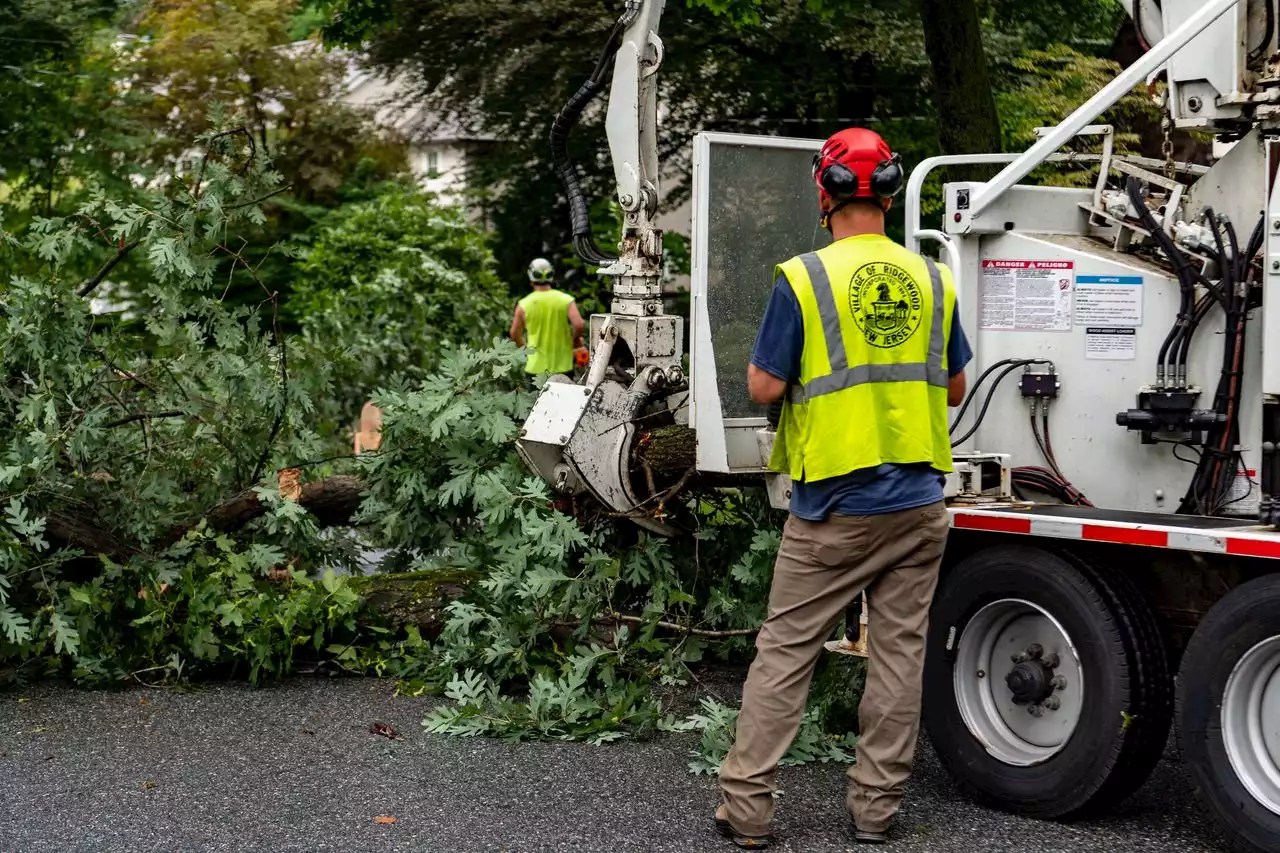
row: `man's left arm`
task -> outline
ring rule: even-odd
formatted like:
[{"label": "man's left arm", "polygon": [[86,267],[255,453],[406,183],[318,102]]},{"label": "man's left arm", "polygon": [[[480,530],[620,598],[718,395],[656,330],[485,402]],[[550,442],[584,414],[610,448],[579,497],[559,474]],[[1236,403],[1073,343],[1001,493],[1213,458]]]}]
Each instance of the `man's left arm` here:
[{"label": "man's left arm", "polygon": [[747,374],[749,395],[754,402],[764,405],[775,403],[785,395],[788,385],[799,380],[800,355],[803,348],[803,323],[798,302],[785,275],[780,275],[776,282],[760,328]]},{"label": "man's left arm", "polygon": [[955,407],[961,405],[967,392],[966,367],[972,360],[973,354],[961,323],[958,310],[953,315],[951,332],[948,345],[948,360],[950,380],[948,387],[948,406]]}]

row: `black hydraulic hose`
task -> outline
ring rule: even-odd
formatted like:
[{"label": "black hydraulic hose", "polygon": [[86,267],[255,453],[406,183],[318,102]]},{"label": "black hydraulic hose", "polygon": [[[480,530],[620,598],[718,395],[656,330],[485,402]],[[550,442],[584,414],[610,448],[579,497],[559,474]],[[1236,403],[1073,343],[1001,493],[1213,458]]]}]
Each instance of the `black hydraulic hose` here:
[{"label": "black hydraulic hose", "polygon": [[1126,188],[1129,198],[1139,213],[1140,221],[1159,245],[1172,265],[1179,280],[1182,299],[1182,303],[1177,321],[1167,336],[1158,355],[1157,376],[1157,386],[1164,387],[1169,352],[1180,334],[1194,303],[1194,284],[1192,280],[1194,272],[1184,256],[1161,226],[1156,222],[1142,195],[1140,184],[1136,178],[1129,177]]},{"label": "black hydraulic hose", "polygon": [[[1243,384],[1243,355],[1247,331],[1248,291],[1243,285],[1248,284],[1253,258],[1260,250],[1265,237],[1265,219],[1260,219],[1250,238],[1245,252],[1240,254],[1234,227],[1229,221],[1225,225],[1226,236],[1234,252],[1226,276],[1234,281],[1223,280],[1227,290],[1224,306],[1226,313],[1222,368],[1213,403],[1213,410],[1222,417],[1222,423],[1210,429],[1201,458],[1187,493],[1179,508],[1180,512],[1195,512],[1207,515],[1216,515],[1233,502],[1227,500],[1240,466],[1240,453],[1235,449],[1239,442],[1239,415]],[[1197,314],[1202,314],[1198,305]]]},{"label": "black hydraulic hose", "polygon": [[568,150],[569,136],[587,107],[604,87],[610,61],[618,50],[622,36],[639,15],[641,4],[638,0],[628,0],[626,8],[611,31],[604,49],[590,77],[574,94],[556,117],[550,132],[550,142],[554,169],[564,187],[570,210],[572,241],[576,251],[585,262],[596,265],[607,265],[616,260],[615,256],[603,252],[596,244],[591,232],[590,209],[576,166],[570,158]]},{"label": "black hydraulic hose", "polygon": [[961,421],[986,380],[995,370],[1009,365],[1020,366],[1028,366],[1040,364],[1052,364],[1047,359],[1014,359],[1010,358],[999,361],[988,367],[969,390],[963,403],[955,417],[949,430],[953,434],[959,427]]},{"label": "black hydraulic hose", "polygon": [[582,113],[603,87],[603,83],[589,79],[574,95],[557,116],[553,124],[550,137],[554,168],[564,188],[570,209],[572,237],[575,249],[586,263],[603,265],[610,263],[611,259],[596,246],[591,235],[590,210],[575,164],[569,159],[568,150],[569,134],[580,118]]},{"label": "black hydraulic hose", "polygon": [[952,447],[958,446],[971,437],[980,427],[997,390],[1005,377],[1014,370],[1024,367],[1029,363],[1044,363],[1043,359],[1035,362],[1014,363],[1007,367],[995,380],[970,430],[958,439],[952,439]]},{"label": "black hydraulic hose", "polygon": [[950,431],[954,432],[958,427],[966,412],[987,378],[997,369],[1011,364],[1020,363],[1020,359],[1005,359],[995,363],[986,369],[970,389],[961,407],[953,421]]},{"label": "black hydraulic hose", "polygon": [[[1234,238],[1234,231],[1228,222],[1228,235],[1231,239],[1232,253],[1229,260],[1223,240],[1222,232],[1215,213],[1211,207],[1206,207],[1204,213],[1210,224],[1217,250],[1216,260],[1221,274],[1221,287],[1214,286],[1200,273],[1196,273],[1196,280],[1205,286],[1215,298],[1221,301],[1226,312],[1230,315],[1233,305],[1229,300],[1235,289],[1236,252],[1238,248]],[[1174,361],[1178,375],[1179,387],[1185,387],[1187,374],[1186,366],[1193,338],[1203,316],[1196,305],[1183,327],[1180,338],[1175,345],[1176,352]]]}]

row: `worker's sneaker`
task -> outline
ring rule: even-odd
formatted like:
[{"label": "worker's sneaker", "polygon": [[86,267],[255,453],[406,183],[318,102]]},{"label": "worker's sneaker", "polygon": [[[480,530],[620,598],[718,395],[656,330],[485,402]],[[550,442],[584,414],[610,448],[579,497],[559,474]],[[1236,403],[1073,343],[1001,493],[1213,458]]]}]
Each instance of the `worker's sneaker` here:
[{"label": "worker's sneaker", "polygon": [[888,842],[888,835],[886,830],[875,831],[860,829],[854,824],[854,841],[860,844],[884,844]]},{"label": "worker's sneaker", "polygon": [[733,842],[738,848],[757,850],[767,849],[773,844],[774,838],[771,834],[759,835],[745,835],[734,828],[725,815],[724,806],[717,808],[715,819],[715,826],[718,833]]}]

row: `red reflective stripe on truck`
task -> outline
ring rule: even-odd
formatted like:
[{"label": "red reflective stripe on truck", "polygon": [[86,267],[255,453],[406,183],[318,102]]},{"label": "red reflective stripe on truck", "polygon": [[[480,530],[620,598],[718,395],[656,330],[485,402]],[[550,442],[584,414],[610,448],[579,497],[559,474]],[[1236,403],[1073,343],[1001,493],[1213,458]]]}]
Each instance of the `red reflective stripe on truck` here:
[{"label": "red reflective stripe on truck", "polygon": [[1226,553],[1230,555],[1280,559],[1280,540],[1263,540],[1239,538],[1228,538],[1226,545]]},{"label": "red reflective stripe on truck", "polygon": [[1084,540],[1110,543],[1162,548],[1168,546],[1168,532],[1129,527],[1115,527],[1085,524],[1083,528],[1082,536]]},{"label": "red reflective stripe on truck", "polygon": [[1031,520],[1027,518],[1008,518],[976,513],[970,514],[958,513],[953,516],[954,526],[958,528],[983,531],[1021,534],[1025,535],[1031,533]]}]

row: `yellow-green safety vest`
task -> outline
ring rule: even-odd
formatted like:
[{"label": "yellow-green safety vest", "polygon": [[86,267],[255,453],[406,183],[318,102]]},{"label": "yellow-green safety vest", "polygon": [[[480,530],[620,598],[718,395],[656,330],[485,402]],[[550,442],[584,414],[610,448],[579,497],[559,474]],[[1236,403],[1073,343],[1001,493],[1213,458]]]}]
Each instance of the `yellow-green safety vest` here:
[{"label": "yellow-green safety vest", "polygon": [[940,472],[952,471],[947,395],[950,380],[947,353],[957,296],[949,270],[879,235],[859,235],[787,261],[775,272],[785,274],[801,308],[804,336],[799,385],[789,387],[769,467],[804,482],[815,482],[882,465],[927,463]]},{"label": "yellow-green safety vest", "polygon": [[525,371],[530,374],[568,373],[574,369],[573,335],[568,313],[569,305],[575,300],[572,295],[553,289],[542,291],[534,291],[520,300],[519,305],[523,310],[525,319],[527,355]]}]

